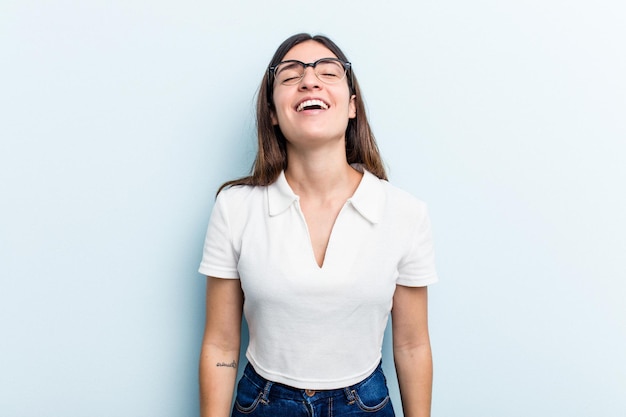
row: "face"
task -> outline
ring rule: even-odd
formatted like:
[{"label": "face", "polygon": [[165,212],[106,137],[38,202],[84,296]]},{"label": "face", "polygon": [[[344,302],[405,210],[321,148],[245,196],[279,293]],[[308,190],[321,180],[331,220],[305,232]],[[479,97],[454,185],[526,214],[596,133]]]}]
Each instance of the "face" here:
[{"label": "face", "polygon": [[[273,88],[273,94],[275,109],[272,113],[272,123],[278,125],[288,142],[292,144],[318,142],[326,140],[343,140],[348,121],[356,116],[355,96],[351,96],[346,78],[337,84],[326,84],[318,79],[312,67],[306,67],[304,76],[300,82],[294,85],[285,85],[275,82]],[[286,54],[283,60],[298,60],[305,63],[311,63],[323,58],[337,58],[334,54],[322,44],[315,41],[306,41],[295,46]]]}]

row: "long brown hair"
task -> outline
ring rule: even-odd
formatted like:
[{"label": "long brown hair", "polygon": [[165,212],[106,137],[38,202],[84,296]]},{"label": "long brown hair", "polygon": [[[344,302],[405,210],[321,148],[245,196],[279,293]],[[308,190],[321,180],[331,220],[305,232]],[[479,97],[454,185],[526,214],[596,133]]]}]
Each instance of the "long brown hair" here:
[{"label": "long brown hair", "polygon": [[[270,74],[269,67],[277,65],[293,47],[306,41],[314,41],[323,45],[336,55],[341,61],[348,62],[347,58],[337,45],[327,37],[320,35],[313,36],[306,33],[301,33],[292,36],[285,40],[277,49],[261,82],[257,98],[256,120],[258,141],[258,150],[250,175],[223,183],[217,193],[226,187],[240,185],[264,186],[273,183],[277,178],[282,170],[287,168],[286,140],[278,125],[273,125],[271,115],[274,110],[273,95],[273,81]],[[351,164],[355,163],[362,164],[364,168],[381,179],[387,179],[385,169],[372,131],[367,119],[365,107],[358,82],[351,67],[348,70],[348,82],[351,94],[355,94],[356,118],[349,119],[345,134],[346,140],[346,152],[347,162]]]}]

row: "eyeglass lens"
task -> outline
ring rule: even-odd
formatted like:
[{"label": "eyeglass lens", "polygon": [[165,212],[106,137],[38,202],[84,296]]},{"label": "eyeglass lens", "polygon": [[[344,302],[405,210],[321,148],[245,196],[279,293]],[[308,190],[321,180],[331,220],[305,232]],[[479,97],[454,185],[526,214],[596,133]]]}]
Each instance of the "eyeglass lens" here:
[{"label": "eyeglass lens", "polygon": [[342,81],[346,74],[346,70],[340,61],[330,59],[326,60],[322,59],[313,64],[308,65],[299,61],[287,61],[279,64],[275,70],[275,77],[277,82],[284,85],[296,85],[304,76],[306,66],[313,66],[315,74],[320,81],[328,84],[332,84]]}]

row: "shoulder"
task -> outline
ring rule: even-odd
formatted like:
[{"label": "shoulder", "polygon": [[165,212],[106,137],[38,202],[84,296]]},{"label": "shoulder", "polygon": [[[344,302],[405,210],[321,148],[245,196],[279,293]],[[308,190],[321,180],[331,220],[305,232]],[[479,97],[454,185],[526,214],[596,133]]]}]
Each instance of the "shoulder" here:
[{"label": "shoulder", "polygon": [[264,192],[267,187],[263,186],[237,185],[233,185],[221,190],[217,196],[216,200],[216,204],[219,203],[229,205],[238,205],[243,203],[247,200],[262,197]]},{"label": "shoulder", "polygon": [[361,184],[350,201],[362,215],[374,223],[383,220],[392,224],[406,224],[417,220],[424,217],[426,213],[426,204],[422,201],[409,193],[393,185],[386,180],[377,177],[365,170]]},{"label": "shoulder", "polygon": [[406,191],[384,180],[380,180],[381,184],[385,191],[387,202],[387,209],[397,214],[401,214],[413,216],[417,215],[422,216],[427,214],[427,204],[423,201]]},{"label": "shoulder", "polygon": [[235,185],[221,190],[217,196],[214,206],[214,211],[221,212],[223,217],[232,220],[247,218],[252,213],[257,212],[264,206],[263,201],[264,201],[265,191],[267,187],[263,186]]},{"label": "shoulder", "polygon": [[364,188],[366,193],[378,197],[382,197],[394,206],[408,206],[417,209],[426,207],[425,203],[404,190],[394,185],[387,180],[378,177],[359,164],[352,164],[353,167],[364,174],[362,182],[362,188]]},{"label": "shoulder", "polygon": [[430,218],[427,204],[422,200],[416,197],[410,193],[389,183],[384,180],[383,185],[385,189],[386,196],[385,213],[385,220],[395,232],[399,236],[414,236],[430,228]]}]

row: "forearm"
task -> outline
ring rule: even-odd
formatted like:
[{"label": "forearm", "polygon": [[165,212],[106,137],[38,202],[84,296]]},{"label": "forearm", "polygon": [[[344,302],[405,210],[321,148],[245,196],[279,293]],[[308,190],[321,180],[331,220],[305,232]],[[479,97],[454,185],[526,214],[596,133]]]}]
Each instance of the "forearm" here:
[{"label": "forearm", "polygon": [[202,417],[228,417],[230,414],[230,410],[238,366],[239,352],[239,348],[230,350],[207,344],[203,344],[200,360],[200,408]]},{"label": "forearm", "polygon": [[432,355],[429,342],[415,347],[394,349],[394,356],[404,414],[405,417],[430,417],[432,394],[432,382],[433,374]]}]

